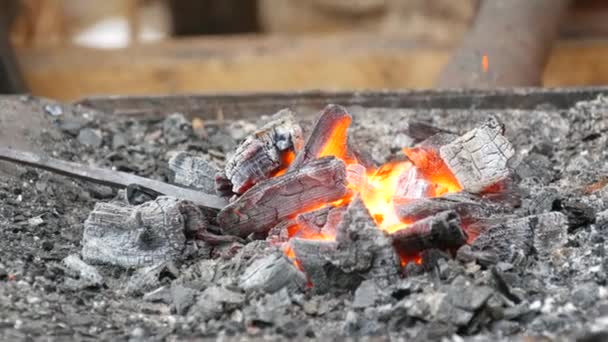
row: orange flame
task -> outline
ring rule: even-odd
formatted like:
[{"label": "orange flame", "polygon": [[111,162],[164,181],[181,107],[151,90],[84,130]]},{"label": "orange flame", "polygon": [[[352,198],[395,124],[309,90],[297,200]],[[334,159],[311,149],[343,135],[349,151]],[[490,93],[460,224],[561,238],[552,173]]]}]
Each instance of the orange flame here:
[{"label": "orange flame", "polygon": [[487,73],[489,69],[489,60],[487,55],[483,55],[482,58],[482,67],[483,71]]},{"label": "orange flame", "polygon": [[389,233],[395,232],[408,226],[408,224],[401,221],[395,213],[393,200],[397,187],[399,177],[413,165],[408,162],[392,162],[384,165],[370,173],[367,178],[367,186],[362,189],[359,189],[361,197],[363,201],[379,228]]},{"label": "orange flame", "polygon": [[[367,170],[355,180],[349,178],[348,188],[353,192],[345,197],[335,202],[323,204],[313,208],[307,208],[293,217],[303,213],[320,209],[326,206],[338,207],[348,204],[358,193],[379,228],[389,233],[404,229],[413,223],[399,218],[395,210],[395,195],[399,187],[400,177],[413,168],[417,169],[419,177],[421,177],[432,185],[430,191],[418,196],[441,196],[447,193],[461,191],[462,187],[447,166],[443,161],[436,150],[428,148],[411,148],[403,150],[411,161],[397,161],[387,163],[376,169]],[[334,156],[342,160],[348,165],[357,163],[348,150],[347,143],[347,130],[351,120],[343,120],[338,123],[327,142],[318,153],[317,157]],[[294,224],[288,228],[288,238],[296,237],[306,239],[329,241],[335,241],[335,236],[332,229],[319,230]],[[284,248],[285,254],[294,261],[298,268],[302,269],[291,246],[287,243]],[[421,264],[421,257],[402,256],[402,266],[411,261]],[[294,159],[295,155],[286,156],[287,166]],[[284,170],[277,172],[276,176],[283,174]]]}]

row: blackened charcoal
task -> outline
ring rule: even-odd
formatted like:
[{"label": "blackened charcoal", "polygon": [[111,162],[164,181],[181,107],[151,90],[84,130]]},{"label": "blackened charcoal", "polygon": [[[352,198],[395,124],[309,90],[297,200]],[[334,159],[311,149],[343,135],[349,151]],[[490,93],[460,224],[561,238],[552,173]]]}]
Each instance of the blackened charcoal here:
[{"label": "blackened charcoal", "polygon": [[178,275],[179,271],[176,266],[176,265],[170,262],[159,262],[159,263],[139,268],[131,275],[126,284],[126,292],[132,294],[143,294],[152,290],[160,286],[162,281],[166,278],[171,279],[175,279]]},{"label": "blackened charcoal", "polygon": [[163,136],[166,142],[171,145],[184,142],[191,136],[192,132],[192,126],[191,122],[186,119],[183,114],[179,113],[173,113],[166,118],[163,122],[162,127]]},{"label": "blackened charcoal", "polygon": [[246,298],[244,294],[219,286],[210,286],[199,295],[195,305],[192,306],[189,311],[189,315],[193,315],[201,317],[203,320],[207,320],[220,317],[224,314],[226,314],[239,307],[243,304]]},{"label": "blackened charcoal", "polygon": [[414,256],[423,251],[429,249],[444,249],[457,248],[463,245],[467,240],[467,235],[461,227],[458,215],[453,211],[446,211],[416,222],[409,227],[390,234],[393,240],[393,244],[401,255]]},{"label": "blackened charcoal", "polygon": [[255,260],[245,271],[241,276],[239,280],[239,287],[247,291],[254,291],[258,290],[269,293],[273,293],[278,291],[283,288],[287,288],[291,291],[303,290],[306,286],[306,276],[295,267],[294,263],[287,258],[280,250],[265,257]]},{"label": "blackened charcoal", "polygon": [[349,205],[337,229],[337,233],[336,240],[338,244],[337,249],[340,255],[336,263],[340,268],[348,272],[365,272],[365,278],[373,278],[377,281],[390,280],[398,277],[400,266],[400,259],[393,248],[391,238],[386,233],[379,229],[360,197],[356,197]]},{"label": "blackened charcoal", "polygon": [[354,293],[354,297],[352,306],[355,308],[366,308],[371,307],[381,300],[382,295],[380,289],[374,281],[370,279],[362,282],[359,286]]},{"label": "blackened charcoal", "polygon": [[509,176],[508,162],[515,152],[509,141],[502,134],[504,129],[496,119],[490,119],[483,125],[470,131],[448,144],[441,147],[440,152],[441,157],[458,180],[465,191],[478,193],[505,179]]},{"label": "blackened charcoal", "polygon": [[546,184],[554,177],[554,173],[552,169],[552,164],[548,157],[540,154],[532,153],[525,157],[515,170],[515,173],[521,178],[533,178],[537,180],[542,184]]},{"label": "blackened charcoal", "polygon": [[125,199],[128,204],[133,205],[139,205],[151,201],[155,200],[160,194],[152,190],[144,188],[137,184],[129,184],[126,189],[125,194]]},{"label": "blackened charcoal", "polygon": [[471,246],[471,251],[475,253],[487,253],[490,255],[495,255],[497,261],[514,262],[521,261],[531,254],[535,251],[542,256],[549,254],[553,249],[562,246],[566,241],[567,237],[564,231],[564,228],[567,222],[563,216],[558,213],[544,213],[546,214],[534,215],[519,219],[508,220],[505,223],[496,225],[489,228],[478,236]]},{"label": "blackened charcoal", "polygon": [[[293,304],[289,292],[285,287],[283,289],[274,293],[265,295],[256,303],[254,311],[251,315],[254,322],[258,325],[261,323],[275,326],[285,335],[293,335],[297,334],[293,330],[288,328],[288,325],[292,324],[292,321],[289,316],[288,312]],[[292,332],[285,331],[285,327]]]},{"label": "blackened charcoal", "polygon": [[355,289],[363,279],[373,279],[380,284],[387,285],[399,278],[400,270],[400,260],[391,244],[391,240],[382,230],[378,229],[362,201],[357,197],[348,207],[337,229],[336,242],[300,239],[296,238],[291,240],[291,245],[296,255],[296,259],[301,265],[311,281],[315,292],[320,293],[326,292],[332,289]]},{"label": "blackened charcoal", "polygon": [[441,147],[450,143],[458,138],[457,134],[442,132],[433,135],[416,145],[418,147],[426,148],[430,148],[438,150]]},{"label": "blackened charcoal", "polygon": [[525,201],[524,207],[528,207],[528,214],[539,214],[551,211],[558,207],[560,202],[560,197],[559,193],[557,189],[552,187],[542,187],[539,191],[535,191],[530,193],[530,198]]},{"label": "blackened charcoal", "polygon": [[413,138],[416,143],[426,140],[440,133],[445,134],[450,134],[451,132],[434,126],[428,123],[420,121],[409,121],[407,124],[406,134],[412,138]]},{"label": "blackened charcoal", "polygon": [[531,254],[533,246],[534,233],[528,219],[521,219],[490,227],[486,232],[478,236],[471,246],[472,252],[484,252],[495,255],[497,260],[502,260],[508,262],[514,262],[523,258]]},{"label": "blackened charcoal", "polygon": [[126,267],[139,267],[179,258],[184,248],[186,240],[185,231],[185,220],[180,210],[180,201],[172,197],[160,196],[156,200],[137,206],[130,206],[114,203],[98,203],[85,222],[82,243],[82,255],[84,260],[91,263],[104,263]]},{"label": "blackened charcoal", "polygon": [[168,286],[162,286],[146,293],[142,297],[142,299],[147,302],[158,302],[166,304],[171,304],[172,300],[172,297],[170,289]]},{"label": "blackened charcoal", "polygon": [[103,142],[103,136],[100,130],[93,129],[89,128],[83,128],[79,133],[77,138],[80,143],[86,146],[94,148],[98,148],[102,146]]},{"label": "blackened charcoal", "polygon": [[245,237],[253,233],[265,234],[274,226],[300,212],[311,210],[320,205],[342,199],[350,193],[347,185],[345,164],[334,157],[324,157],[312,161],[297,169],[288,172],[281,176],[269,179],[257,184],[240,197],[220,211],[217,218],[225,233]]},{"label": "blackened charcoal", "polygon": [[295,120],[292,110],[285,109],[274,115],[273,120],[246,138],[237,149],[233,157],[227,161],[225,169],[225,177],[232,185],[232,191],[237,194],[241,194],[259,182],[269,178],[280,169],[288,166],[287,154],[291,153],[294,155],[303,145],[302,129]]},{"label": "blackened charcoal", "polygon": [[402,201],[396,198],[395,210],[400,219],[405,220],[420,220],[437,214],[446,211],[455,211],[460,217],[484,217],[486,213],[490,213],[491,207],[485,203],[479,198],[469,194],[463,193],[454,193],[439,197],[429,198],[424,198]]},{"label": "blackened charcoal", "polygon": [[568,240],[568,218],[563,214],[559,212],[551,212],[543,214],[537,216],[537,223],[531,222],[534,230],[534,243],[535,251],[541,256],[548,256],[553,251],[565,245]]},{"label": "blackened charcoal", "polygon": [[75,279],[71,280],[70,287],[75,288],[97,287],[103,285],[104,281],[103,277],[94,266],[89,265],[82,261],[78,255],[72,254],[63,259],[63,265],[66,267],[68,275],[72,275]]},{"label": "blackened charcoal", "polygon": [[555,208],[555,209],[560,211],[566,215],[568,219],[568,231],[572,232],[581,227],[586,225],[591,224],[595,221],[596,212],[595,209],[585,204],[580,201],[573,199],[569,199],[557,202]]},{"label": "blackened charcoal", "polygon": [[585,282],[583,283],[576,283],[573,288],[571,292],[572,302],[576,305],[582,308],[591,307],[599,298],[599,286],[594,282]]},{"label": "blackened charcoal", "polygon": [[181,185],[201,190],[202,191],[211,194],[215,192],[215,176],[219,170],[213,166],[205,159],[198,157],[191,156],[185,152],[179,152],[169,160],[168,164],[170,169],[174,174],[174,182]]},{"label": "blackened charcoal", "polygon": [[172,284],[170,289],[170,293],[172,298],[172,303],[175,310],[178,315],[182,315],[186,314],[189,308],[194,304],[198,291],[183,286],[178,284]]}]

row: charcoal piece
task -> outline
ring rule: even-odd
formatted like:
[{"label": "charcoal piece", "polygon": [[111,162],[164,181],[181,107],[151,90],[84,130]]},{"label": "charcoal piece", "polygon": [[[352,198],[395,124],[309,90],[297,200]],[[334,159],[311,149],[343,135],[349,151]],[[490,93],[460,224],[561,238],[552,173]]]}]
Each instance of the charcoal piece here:
[{"label": "charcoal piece", "polygon": [[407,125],[406,134],[412,138],[413,138],[415,143],[417,143],[428,140],[428,139],[439,134],[453,134],[452,132],[442,129],[425,122],[420,121],[416,121],[410,120]]},{"label": "charcoal piece", "polygon": [[170,262],[160,262],[152,265],[139,268],[134,272],[128,280],[126,286],[126,292],[130,294],[143,294],[161,285],[161,280],[166,276],[169,278],[177,278],[179,272],[176,266]]},{"label": "charcoal piece", "polygon": [[328,215],[332,208],[331,206],[324,206],[323,208],[316,210],[300,214],[297,216],[295,221],[299,227],[303,229],[307,229],[320,232],[323,228],[327,222]]},{"label": "charcoal piece", "polygon": [[299,230],[304,232],[303,236],[310,232],[329,236],[335,236],[337,227],[346,209],[346,206],[335,207],[333,206],[324,206],[323,208],[313,211],[300,214],[296,217],[295,223],[297,224]]},{"label": "charcoal piece", "polygon": [[472,252],[484,252],[495,255],[497,260],[508,262],[517,263],[529,255],[532,251],[534,238],[534,234],[528,218],[525,218],[512,221],[508,221],[503,224],[496,225],[489,228],[475,239],[471,246]]},{"label": "charcoal piece", "polygon": [[326,156],[331,155],[344,160],[348,156],[347,140],[348,142],[347,130],[353,118],[348,113],[345,108],[337,105],[328,105],[323,109],[301,151],[298,152],[295,159],[289,167],[289,170],[295,170],[315,159]]},{"label": "charcoal piece", "polygon": [[282,221],[276,225],[268,231],[267,241],[269,241],[274,244],[279,244],[287,242],[290,239],[289,232],[290,227],[296,226],[295,220],[291,219],[287,219]]},{"label": "charcoal piece", "polygon": [[338,207],[332,207],[327,215],[325,224],[320,232],[325,236],[336,236],[339,225],[343,218],[344,214],[347,210],[347,206],[340,206]]},{"label": "charcoal piece", "polygon": [[223,314],[228,313],[241,306],[244,302],[246,298],[244,294],[219,286],[210,286],[199,295],[197,301],[189,310],[189,315],[199,315],[204,320],[221,317]]},{"label": "charcoal piece", "polygon": [[129,142],[128,138],[124,134],[118,133],[114,133],[112,137],[112,149],[115,150],[125,147],[129,144]]},{"label": "charcoal piece", "polygon": [[303,269],[312,285],[314,293],[325,293],[334,288],[339,284],[348,288],[354,288],[363,280],[362,277],[355,275],[351,277],[341,270],[333,266],[331,259],[336,252],[337,245],[335,242],[316,240],[310,240],[298,238],[293,238],[290,242],[297,260]]},{"label": "charcoal piece", "polygon": [[399,251],[402,256],[414,256],[426,249],[444,249],[458,248],[467,242],[467,235],[461,227],[458,215],[453,211],[445,211],[422,220],[417,221],[408,227],[391,234],[395,248]]},{"label": "charcoal piece", "polygon": [[507,178],[510,173],[507,163],[514,154],[514,149],[508,140],[502,135],[503,129],[496,119],[490,119],[485,124],[466,133],[449,144],[442,146],[439,151],[441,157],[458,180],[464,190],[474,193],[478,193]]},{"label": "charcoal piece", "polygon": [[[78,288],[95,287],[103,285],[104,281],[103,277],[94,266],[89,265],[82,261],[79,256],[75,254],[71,254],[64,258],[62,262],[67,271],[66,274],[73,276],[76,280],[71,281],[69,286],[73,288]],[[65,282],[68,282],[67,278]]]},{"label": "charcoal piece", "polygon": [[163,261],[174,260],[180,256],[184,248],[186,240],[185,233],[185,220],[180,211],[180,201],[172,197],[160,196],[156,200],[137,206],[129,206],[117,203],[98,203],[85,222],[82,243],[82,254],[84,261],[92,263],[104,263],[128,267],[138,267],[155,264]]},{"label": "charcoal piece", "polygon": [[400,260],[392,246],[390,238],[382,230],[378,229],[369,212],[358,196],[350,203],[337,228],[336,241],[324,241],[295,238],[290,241],[297,260],[304,270],[313,286],[313,291],[317,293],[324,293],[331,289],[345,289],[352,290],[362,281],[366,279],[373,279],[381,286],[387,285],[399,278],[400,270]]},{"label": "charcoal piece", "polygon": [[401,220],[410,221],[417,221],[444,211],[455,211],[460,217],[483,217],[489,209],[486,204],[479,199],[465,193],[454,193],[440,197],[426,198],[422,198],[410,200],[399,198],[395,199],[395,210],[397,215]]},{"label": "charcoal piece", "polygon": [[259,183],[226,207],[218,215],[218,221],[225,233],[245,237],[253,233],[266,233],[274,226],[283,220],[292,216],[299,212],[311,210],[321,204],[335,201],[347,196],[350,192],[347,186],[345,166],[343,162],[333,157],[325,157],[313,161],[298,169],[288,172],[282,176],[269,179]]},{"label": "charcoal piece", "polygon": [[529,214],[539,214],[551,211],[560,204],[560,196],[558,191],[556,188],[548,187],[544,187],[537,191],[531,192],[531,197],[523,207],[529,208],[528,211]]},{"label": "charcoal piece", "polygon": [[490,297],[495,293],[492,288],[485,286],[477,286],[468,283],[464,286],[454,285],[450,286],[447,297],[451,302],[455,306],[470,312],[473,312],[481,308]]},{"label": "charcoal piece", "polygon": [[360,164],[356,163],[347,165],[346,169],[348,182],[358,189],[364,189],[367,184],[367,171],[365,167]]},{"label": "charcoal piece", "polygon": [[374,169],[379,166],[374,160],[371,153],[361,148],[365,144],[360,144],[356,142],[349,135],[347,138],[347,157],[349,157],[356,161],[359,164],[369,169]]},{"label": "charcoal piece", "polygon": [[432,149],[437,150],[443,146],[448,144],[457,139],[458,135],[451,133],[444,132],[440,132],[434,135],[433,135],[417,144],[416,147],[424,148],[428,148]]},{"label": "charcoal piece", "polygon": [[103,136],[100,130],[93,129],[89,128],[83,128],[79,133],[77,138],[80,143],[86,146],[94,148],[98,148],[102,146],[103,142]]},{"label": "charcoal piece", "polygon": [[363,281],[355,291],[353,300],[352,307],[362,309],[374,306],[378,302],[382,299],[381,291],[377,284],[371,279]]},{"label": "charcoal piece", "polygon": [[128,204],[133,205],[138,205],[142,204],[146,202],[152,201],[162,194],[157,192],[150,189],[145,188],[137,184],[129,184],[126,188],[125,195],[125,199]]},{"label": "charcoal piece", "polygon": [[[444,268],[446,266],[445,261],[451,259],[450,254],[443,250],[436,248],[432,248],[430,249],[426,249],[419,253],[422,262],[420,265],[427,273],[435,269],[436,269],[440,272],[440,268]],[[410,254],[404,253],[403,256],[411,256]]]},{"label": "charcoal piece", "polygon": [[179,113],[173,113],[164,120],[162,124],[162,130],[163,136],[166,142],[171,145],[184,142],[189,138],[192,133],[192,124],[185,118],[183,114]]},{"label": "charcoal piece", "polygon": [[201,260],[182,271],[179,277],[175,281],[174,283],[182,284],[186,287],[200,291],[206,288],[212,284],[216,278],[218,264],[218,260]]},{"label": "charcoal piece", "polygon": [[292,291],[297,290],[303,290],[306,286],[306,278],[304,274],[296,268],[294,264],[281,252],[278,251],[263,258],[255,260],[245,271],[241,276],[239,280],[239,287],[247,291],[262,291],[268,293],[273,293],[283,288],[287,288]]},{"label": "charcoal piece", "polygon": [[544,213],[546,214],[533,215],[517,219],[510,219],[503,223],[489,227],[486,231],[482,232],[473,242],[471,246],[471,251],[475,253],[482,252],[495,255],[497,261],[511,262],[516,264],[535,251],[541,256],[549,254],[553,248],[557,248],[565,243],[567,237],[563,230],[566,223],[564,216],[556,213]]},{"label": "charcoal piece", "polygon": [[[415,337],[414,341],[438,341],[447,340],[458,333],[458,327],[453,324],[448,323],[444,322],[435,321],[431,321],[418,332]],[[457,313],[455,315],[457,318]]]},{"label": "charcoal piece", "polygon": [[253,317],[253,319],[257,324],[262,323],[275,326],[280,329],[284,328],[288,324],[292,322],[289,316],[289,310],[292,306],[292,301],[287,289],[285,288],[271,294],[267,294],[260,299],[255,306]]},{"label": "charcoal piece", "polygon": [[75,137],[79,134],[80,130],[87,125],[88,121],[86,119],[79,117],[67,117],[69,118],[64,118],[58,121],[59,129],[63,132]]},{"label": "charcoal piece", "polygon": [[170,291],[172,299],[172,303],[176,313],[179,315],[183,315],[187,313],[188,309],[193,305],[198,291],[178,284],[172,284]]},{"label": "charcoal piece", "polygon": [[180,185],[197,189],[207,193],[212,194],[215,192],[215,175],[217,174],[218,170],[207,161],[205,159],[191,156],[185,152],[180,152],[171,158],[168,163],[170,170],[172,170],[174,174],[174,182]]},{"label": "charcoal piece", "polygon": [[511,276],[505,271],[501,270],[499,266],[502,263],[498,262],[496,266],[491,268],[491,273],[495,284],[495,288],[501,293],[509,300],[517,304],[522,302],[523,298],[521,298],[517,295],[516,291],[512,291],[513,289],[513,283],[515,283],[518,278]]},{"label": "charcoal piece", "polygon": [[474,315],[474,313],[458,307],[451,303],[450,299],[446,297],[442,301],[437,312],[437,320],[442,322],[449,323],[453,324],[457,326],[466,326],[470,322]]},{"label": "charcoal piece", "polygon": [[142,297],[142,299],[147,302],[153,302],[153,303],[157,302],[167,304],[171,304],[172,300],[172,297],[170,289],[168,286],[162,286],[146,293]]},{"label": "charcoal piece", "polygon": [[531,178],[543,184],[549,183],[554,176],[554,172],[552,169],[552,163],[548,157],[544,155],[535,153],[529,153],[517,166],[515,169],[515,173],[522,179]]},{"label": "charcoal piece", "polygon": [[362,200],[358,195],[348,206],[337,229],[336,240],[337,244],[338,258],[334,260],[334,264],[347,272],[361,272],[367,279],[372,278],[379,282],[386,280],[394,280],[400,272],[400,259],[392,246],[391,238],[383,231],[378,228]]},{"label": "charcoal piece", "polygon": [[216,173],[214,177],[215,187],[215,193],[219,196],[226,198],[231,198],[237,195],[237,194],[233,192],[232,188],[232,184],[223,171],[221,171]]},{"label": "charcoal piece", "polygon": [[597,302],[600,297],[599,290],[599,286],[594,282],[586,282],[580,283],[576,282],[574,287],[571,291],[570,295],[574,304],[581,308],[588,308],[593,306],[593,304]]},{"label": "charcoal piece", "polygon": [[180,203],[178,204],[180,212],[184,218],[184,232],[187,238],[192,239],[196,237],[204,240],[205,234],[210,226],[209,220],[207,216],[200,207],[196,205],[191,202],[185,201],[180,201]]},{"label": "charcoal piece", "polygon": [[579,201],[574,199],[569,199],[571,200],[559,201],[556,204],[555,209],[560,211],[566,215],[568,219],[568,231],[571,232],[575,231],[578,228],[595,222],[596,213],[595,209]]},{"label": "charcoal piece", "polygon": [[539,215],[530,219],[530,223],[533,227],[534,233],[534,248],[539,256],[547,256],[556,249],[564,246],[568,240],[568,218],[563,214],[559,212],[551,212]]},{"label": "charcoal piece", "polygon": [[242,194],[257,183],[270,177],[282,168],[286,168],[289,163],[289,155],[293,156],[301,147],[303,143],[302,130],[295,120],[292,111],[287,108],[276,113],[273,120],[246,138],[237,149],[233,157],[226,162],[225,175],[232,185],[232,191],[237,194]]}]

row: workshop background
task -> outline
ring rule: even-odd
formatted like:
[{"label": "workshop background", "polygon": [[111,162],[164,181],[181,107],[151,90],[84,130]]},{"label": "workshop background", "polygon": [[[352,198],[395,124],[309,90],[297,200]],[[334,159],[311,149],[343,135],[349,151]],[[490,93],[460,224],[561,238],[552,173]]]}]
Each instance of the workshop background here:
[{"label": "workshop background", "polygon": [[[164,94],[204,92],[285,91],[314,89],[335,90],[422,88],[453,84],[438,79],[474,24],[481,5],[478,0],[354,0],[115,0],[93,1],[65,0],[1,0],[0,47],[2,62],[0,85],[3,93],[30,92],[35,95],[64,100],[72,100],[95,95],[128,94]],[[558,37],[543,38],[551,43],[536,44],[530,49],[542,48],[540,55],[544,67],[540,82],[544,87],[608,84],[608,19],[608,3],[600,0],[540,1],[554,8],[568,4],[567,12],[559,14]],[[483,45],[469,64],[491,73],[500,63],[484,53]],[[537,85],[527,81],[502,82],[495,76],[494,86]],[[538,26],[553,20],[549,14],[540,18],[524,18]],[[496,42],[507,41],[508,32],[485,38]],[[506,16],[518,14],[510,8],[500,12]],[[483,87],[484,83],[475,78],[476,85]]]}]

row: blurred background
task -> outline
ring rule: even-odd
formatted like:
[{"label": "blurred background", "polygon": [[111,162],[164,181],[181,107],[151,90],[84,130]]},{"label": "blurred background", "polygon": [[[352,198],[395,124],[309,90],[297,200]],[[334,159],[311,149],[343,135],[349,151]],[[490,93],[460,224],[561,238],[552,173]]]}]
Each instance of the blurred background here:
[{"label": "blurred background", "polygon": [[[3,9],[0,20],[1,86],[3,94],[28,91],[36,95],[63,100],[72,100],[93,95],[126,94],[160,94],[238,91],[287,91],[313,89],[336,90],[416,88],[429,88],[437,85],[437,79],[466,39],[480,12],[481,0],[116,0],[91,1],[71,0],[0,0]],[[567,3],[567,11],[559,11],[559,25],[543,58],[539,84],[545,86],[599,85],[608,83],[608,2],[600,0],[540,1],[553,7]],[[487,34],[488,30],[480,24],[486,34],[481,49],[466,48],[476,53],[466,61],[483,72],[492,71],[500,57],[486,56],[483,46],[521,37],[508,32]],[[526,19],[535,25],[554,14],[541,12],[541,20],[534,16]],[[498,21],[512,12],[498,8],[492,12]],[[537,85],[501,82],[500,73],[491,78],[498,85]],[[517,46],[525,60],[528,47]]]}]

